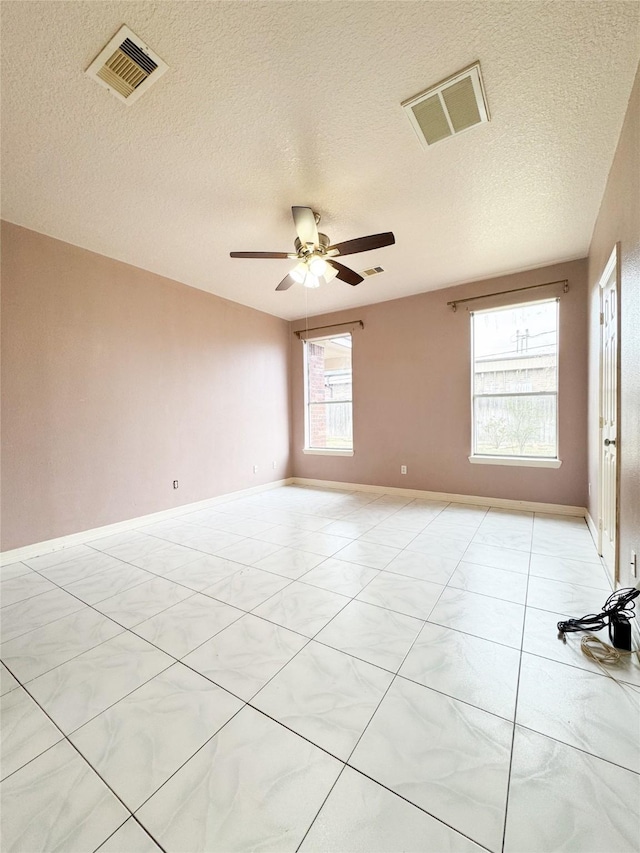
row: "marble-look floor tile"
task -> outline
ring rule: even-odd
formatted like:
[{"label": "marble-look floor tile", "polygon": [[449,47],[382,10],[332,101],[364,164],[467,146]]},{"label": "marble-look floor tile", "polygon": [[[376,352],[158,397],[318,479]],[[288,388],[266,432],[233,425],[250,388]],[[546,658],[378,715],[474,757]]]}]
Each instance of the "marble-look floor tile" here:
[{"label": "marble-look floor tile", "polygon": [[9,670],[0,662],[0,696],[3,696],[7,693],[16,689],[20,686],[19,683]]},{"label": "marble-look floor tile", "polygon": [[417,552],[432,557],[438,557],[450,559],[460,560],[467,546],[467,542],[436,534],[429,533],[428,526],[425,531],[412,540],[407,547],[407,550]]},{"label": "marble-look floor tile", "polygon": [[[128,534],[128,538],[123,539],[119,544],[110,544],[106,547],[102,547],[101,549],[112,556],[127,562],[140,558],[164,547],[166,542],[158,538],[139,533]],[[93,543],[97,549],[99,543]]]},{"label": "marble-look floor tile", "polygon": [[514,718],[520,654],[517,650],[470,635],[427,622],[399,671],[401,676],[510,720]]},{"label": "marble-look floor tile", "polygon": [[528,730],[516,726],[504,852],[509,853],[538,853],[543,850],[564,853],[579,851],[606,851],[610,853],[632,853],[638,849],[640,818],[640,776],[624,769]]},{"label": "marble-look floor tile", "polygon": [[512,724],[493,715],[403,679],[396,679],[383,700],[349,761],[351,765],[494,852],[501,849],[507,791],[512,733]]},{"label": "marble-look floor tile", "polygon": [[462,557],[465,562],[526,574],[528,573],[529,561],[529,553],[525,551],[520,551],[513,549],[481,544],[474,541],[467,549]]},{"label": "marble-look floor tile", "polygon": [[224,579],[217,582],[203,590],[204,594],[246,611],[250,611],[287,586],[291,581],[278,575],[252,567],[241,566],[238,571]]},{"label": "marble-look floor tile", "polygon": [[296,543],[296,549],[313,553],[327,557],[332,556],[351,542],[350,538],[328,534],[321,532],[310,532],[301,537]]},{"label": "marble-look floor tile", "polygon": [[44,574],[46,569],[82,557],[94,555],[95,551],[87,545],[79,545],[70,547],[59,549],[50,553],[35,557],[22,560],[26,565],[35,570]]},{"label": "marble-look floor tile", "polygon": [[356,595],[374,578],[380,573],[376,570],[361,565],[333,558],[328,558],[318,566],[307,573],[303,578],[305,583],[352,597]]},{"label": "marble-look floor tile", "polygon": [[[568,615],[530,608],[526,609],[523,643],[523,650],[536,655],[598,674],[609,673],[617,680],[633,684],[640,688],[640,661],[637,655],[621,655],[619,661],[614,665],[605,665],[603,670],[602,666],[584,654],[581,647],[581,640],[586,634],[582,632],[572,632],[565,634],[565,642],[558,638],[558,622],[566,620]],[[606,643],[611,644],[606,628],[600,631],[590,632]]]},{"label": "marble-look floor tile", "polygon": [[382,608],[354,600],[319,633],[316,639],[320,642],[393,672],[397,672],[404,658],[423,625],[423,621]]},{"label": "marble-look floor tile", "polygon": [[342,760],[347,759],[382,698],[393,677],[391,673],[335,650],[312,641],[267,684],[252,700],[252,705]]},{"label": "marble-look floor tile", "polygon": [[530,575],[545,578],[552,580],[592,587],[605,591],[612,592],[611,583],[605,572],[604,567],[598,562],[591,563],[567,558],[556,557],[545,555],[531,554]]},{"label": "marble-look floor tile", "polygon": [[356,520],[345,519],[334,521],[321,529],[323,533],[338,535],[350,539],[355,539],[359,537],[376,526],[373,521],[364,519]]},{"label": "marble-look floor tile", "polygon": [[359,536],[360,541],[365,542],[388,546],[399,549],[406,547],[412,540],[417,535],[415,531],[410,531],[384,524],[373,527]]},{"label": "marble-look floor tile", "polygon": [[400,549],[379,544],[368,542],[360,539],[355,541],[343,548],[334,555],[336,559],[361,565],[375,569],[383,569],[400,553]]},{"label": "marble-look floor tile", "polygon": [[521,669],[516,722],[521,725],[634,771],[640,773],[640,692],[629,686],[622,686],[606,676],[594,674],[573,666],[569,666],[523,653]]},{"label": "marble-look floor tile", "polygon": [[431,613],[428,621],[515,648],[521,648],[524,613],[525,608],[521,605],[474,593],[447,587]]},{"label": "marble-look floor tile", "polygon": [[135,853],[162,853],[161,848],[159,848],[148,834],[132,816],[131,818],[102,844],[95,853]]},{"label": "marble-look floor tile", "polygon": [[244,539],[239,542],[224,548],[216,552],[220,557],[246,565],[251,566],[263,559],[277,552],[282,546],[274,543],[252,539]]},{"label": "marble-look floor tile", "polygon": [[178,663],[158,675],[73,733],[70,739],[127,807],[134,811],[149,797],[243,706],[243,702],[188,668]]},{"label": "marble-look floor tile", "polygon": [[571,583],[567,583],[534,576],[532,575],[529,579],[527,602],[528,607],[557,612],[568,613],[576,617],[580,617],[586,614],[600,612],[611,592],[607,590],[603,590]]},{"label": "marble-look floor tile", "polygon": [[296,580],[325,560],[324,556],[292,548],[283,548],[273,554],[257,562],[254,567]]},{"label": "marble-look floor tile", "polygon": [[127,819],[129,813],[97,775],[67,741],[61,741],[3,781],[0,787],[3,805],[1,822],[2,830],[3,853],[28,853],[51,851],[93,851]]},{"label": "marble-look floor tile", "polygon": [[176,658],[182,658],[190,652],[241,617],[244,612],[201,594],[195,594],[137,625],[132,629],[134,633]]},{"label": "marble-look floor tile", "polygon": [[482,848],[390,791],[347,766],[344,770],[300,847],[301,853],[384,853],[401,850],[407,853],[481,853]]},{"label": "marble-look floor tile", "polygon": [[427,619],[443,590],[444,586],[427,581],[385,572],[381,572],[378,577],[371,581],[357,597],[359,601],[380,606],[397,612],[423,620]]},{"label": "marble-look floor tile", "polygon": [[351,600],[342,595],[313,587],[298,581],[293,582],[259,606],[253,611],[256,615],[309,637],[313,637]]},{"label": "marble-look floor tile", "polygon": [[167,542],[160,548],[136,558],[129,560],[132,564],[151,573],[162,576],[182,566],[201,558],[202,554],[197,550],[173,543]]},{"label": "marble-look floor tile", "polygon": [[446,585],[459,562],[457,558],[451,558],[425,555],[421,553],[404,550],[390,563],[386,566],[384,571],[402,575],[439,584]]},{"label": "marble-look floor tile", "polygon": [[97,574],[122,568],[125,564],[120,560],[108,554],[91,549],[89,553],[66,562],[60,563],[48,568],[40,569],[40,573],[59,586],[66,587],[74,582],[86,579]]},{"label": "marble-look floor tile", "polygon": [[135,635],[125,632],[65,663],[29,683],[29,691],[60,728],[68,734],[174,663],[173,659]]},{"label": "marble-look floor tile", "polygon": [[26,683],[78,655],[125,631],[121,626],[91,608],[83,609],[55,621],[3,644],[2,658],[21,681]]},{"label": "marble-look floor tile", "polygon": [[6,642],[86,607],[83,602],[61,589],[55,589],[40,595],[3,608],[0,626],[0,634],[2,643]]},{"label": "marble-look floor tile", "polygon": [[485,531],[480,528],[473,540],[473,544],[485,545],[512,550],[517,550],[528,552],[531,550],[532,535],[530,531],[513,529],[508,527],[501,530],[495,529]]},{"label": "marble-look floor tile", "polygon": [[32,573],[32,569],[24,563],[20,562],[0,566],[0,581],[8,580]]},{"label": "marble-look floor tile", "polygon": [[11,691],[0,699],[0,711],[2,722],[0,733],[0,778],[4,779],[63,738],[63,734],[51,721],[22,687]]},{"label": "marble-look floor tile", "polygon": [[154,575],[141,569],[125,563],[120,562],[118,567],[92,575],[84,579],[74,581],[66,586],[67,591],[86,603],[92,605],[146,582],[153,580]]},{"label": "marble-look floor tile", "polygon": [[295,546],[295,542],[306,533],[299,528],[285,525],[274,525],[263,531],[252,534],[252,538],[256,540],[281,546]]},{"label": "marble-look floor tile", "polygon": [[308,641],[306,637],[252,615],[247,614],[185,657],[182,662],[246,701],[250,700]]},{"label": "marble-look floor tile", "polygon": [[0,607],[4,608],[48,591],[56,589],[56,586],[48,580],[35,572],[30,573],[2,581],[0,584]]},{"label": "marble-look floor tile", "polygon": [[594,544],[589,533],[573,536],[566,530],[556,534],[536,533],[535,526],[531,547],[533,553],[558,557],[563,557],[590,562],[597,562],[599,558]]},{"label": "marble-look floor tile", "polygon": [[527,576],[519,573],[461,561],[449,581],[449,586],[520,604],[525,604],[527,589]]},{"label": "marble-look floor tile", "polygon": [[187,850],[191,853],[212,850],[236,851],[259,850],[295,851],[343,766],[319,749],[253,709],[245,707],[183,767],[139,810],[137,817],[166,850]]},{"label": "marble-look floor tile", "polygon": [[156,577],[146,582],[135,586],[125,591],[96,603],[95,608],[126,628],[133,627],[184,599],[194,594],[193,590],[163,578]]},{"label": "marble-look floor tile", "polygon": [[212,555],[204,555],[200,554],[197,559],[167,573],[165,579],[185,586],[195,591],[201,591],[218,581],[228,577],[242,568],[241,564]]}]

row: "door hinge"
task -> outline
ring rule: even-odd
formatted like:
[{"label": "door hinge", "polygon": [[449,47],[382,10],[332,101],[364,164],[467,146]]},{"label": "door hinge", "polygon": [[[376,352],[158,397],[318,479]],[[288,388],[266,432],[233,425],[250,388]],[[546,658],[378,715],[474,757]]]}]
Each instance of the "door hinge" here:
[{"label": "door hinge", "polygon": [[604,313],[602,312],[600,312],[600,324],[603,325],[604,323]]},{"label": "door hinge", "polygon": [[598,529],[601,530],[602,530],[602,518],[599,518],[598,521]]}]

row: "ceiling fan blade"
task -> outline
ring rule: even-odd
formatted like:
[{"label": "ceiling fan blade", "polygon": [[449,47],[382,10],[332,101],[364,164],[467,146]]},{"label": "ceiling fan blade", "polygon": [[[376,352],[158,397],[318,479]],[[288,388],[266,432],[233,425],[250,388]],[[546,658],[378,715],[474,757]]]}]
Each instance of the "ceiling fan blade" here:
[{"label": "ceiling fan blade", "polygon": [[395,244],[395,238],[393,232],[383,232],[385,233],[376,234],[350,240],[330,246],[327,251],[337,250],[340,256],[356,253],[368,251],[390,245]]},{"label": "ceiling fan blade", "polygon": [[315,247],[319,247],[319,242],[317,226],[314,212],[310,207],[292,206],[292,213],[297,234],[302,244],[312,243]]},{"label": "ceiling fan blade", "polygon": [[276,288],[276,291],[283,291],[289,289],[295,282],[293,278],[288,274],[279,284]]},{"label": "ceiling fan blade", "polygon": [[353,286],[357,285],[364,280],[363,276],[336,261],[335,259],[327,260],[328,265],[329,265],[338,271],[336,277],[344,281]]},{"label": "ceiling fan blade", "polygon": [[235,258],[265,258],[286,259],[290,257],[290,253],[280,252],[230,252],[230,257]]}]

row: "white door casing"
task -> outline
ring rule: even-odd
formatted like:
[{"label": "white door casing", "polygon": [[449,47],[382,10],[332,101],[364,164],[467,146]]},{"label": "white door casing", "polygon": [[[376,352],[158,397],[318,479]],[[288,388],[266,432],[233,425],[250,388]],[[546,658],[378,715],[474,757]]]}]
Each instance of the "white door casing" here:
[{"label": "white door casing", "polygon": [[616,244],[600,280],[600,385],[599,420],[599,549],[614,585],[618,578],[617,541],[618,511],[618,391],[619,359],[619,321],[618,302],[619,252]]}]

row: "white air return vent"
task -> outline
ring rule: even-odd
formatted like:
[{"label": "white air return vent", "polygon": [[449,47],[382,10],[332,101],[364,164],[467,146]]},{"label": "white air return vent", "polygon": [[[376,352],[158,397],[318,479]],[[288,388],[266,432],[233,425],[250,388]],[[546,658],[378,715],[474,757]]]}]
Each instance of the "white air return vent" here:
[{"label": "white air return vent", "polygon": [[442,140],[461,133],[481,123],[488,122],[490,118],[478,62],[433,87],[402,103],[411,123],[424,146],[430,146]]},{"label": "white air return vent", "polygon": [[384,272],[384,268],[377,266],[361,271],[361,276],[368,277],[372,276],[377,275]]},{"label": "white air return vent", "polygon": [[87,69],[86,74],[107,89],[121,101],[130,104],[136,100],[169,69],[165,62],[127,27],[123,26],[102,50]]}]

